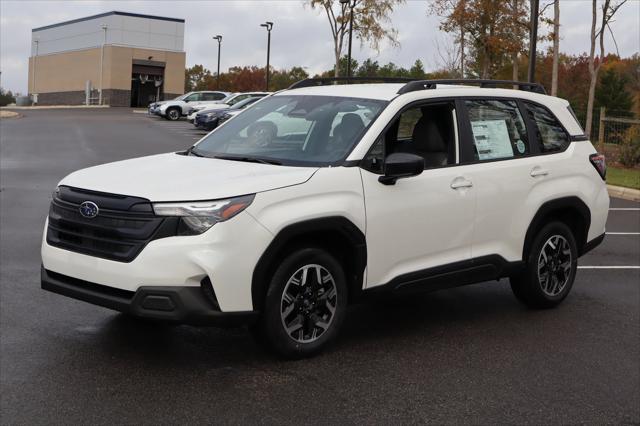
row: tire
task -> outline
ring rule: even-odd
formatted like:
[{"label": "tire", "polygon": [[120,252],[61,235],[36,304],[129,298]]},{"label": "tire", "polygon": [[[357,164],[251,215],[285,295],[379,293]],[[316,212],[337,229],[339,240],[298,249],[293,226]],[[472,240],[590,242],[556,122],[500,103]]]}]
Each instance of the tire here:
[{"label": "tire", "polygon": [[168,109],[167,109],[165,117],[168,120],[172,121],[176,121],[180,119],[181,115],[181,111],[179,107],[172,107]]},{"label": "tire", "polygon": [[336,338],[345,316],[348,294],[345,275],[342,266],[328,253],[322,249],[309,247],[296,250],[281,261],[272,277],[265,299],[262,316],[253,329],[258,341],[265,344],[281,356],[291,359],[299,359],[317,354]]},{"label": "tire", "polygon": [[541,309],[553,308],[562,302],[568,295],[575,279],[577,268],[577,247],[574,235],[568,226],[561,222],[551,222],[543,227],[536,235],[527,254],[525,269],[518,275],[510,278],[511,287],[516,298],[530,308]]}]

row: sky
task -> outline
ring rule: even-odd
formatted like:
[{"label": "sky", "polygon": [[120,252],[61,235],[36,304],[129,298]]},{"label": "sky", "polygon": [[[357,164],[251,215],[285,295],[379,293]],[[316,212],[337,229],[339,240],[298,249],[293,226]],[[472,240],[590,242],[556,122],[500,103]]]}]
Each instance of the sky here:
[{"label": "sky", "polygon": [[[27,87],[28,61],[31,39],[31,29],[59,22],[114,10],[180,18],[185,19],[185,46],[187,66],[202,64],[211,71],[216,69],[217,43],[211,36],[223,34],[221,70],[238,65],[264,65],[266,61],[266,31],[258,25],[266,21],[273,21],[271,63],[276,68],[304,67],[311,74],[330,69],[333,64],[333,43],[327,17],[322,11],[312,9],[300,0],[271,1],[267,0],[152,1],[82,0],[66,1],[46,0],[36,1],[14,0],[0,0],[0,85],[6,89],[25,94]],[[398,66],[410,67],[416,59],[421,59],[427,71],[436,69],[442,62],[437,48],[444,50],[451,42],[449,37],[438,29],[440,18],[428,13],[430,0],[407,0],[405,4],[397,6],[391,18],[392,24],[398,31],[400,48],[383,44],[378,53],[354,40],[353,57],[359,61],[370,58],[381,63],[393,62]],[[591,21],[591,0],[561,0],[561,52],[578,54],[589,51],[589,36]],[[640,52],[640,0],[628,0],[617,14],[612,26],[620,54],[624,57]],[[605,46],[607,52],[616,52],[611,36],[607,34]],[[551,0],[541,0],[542,6]],[[539,44],[539,50],[546,47]]]}]

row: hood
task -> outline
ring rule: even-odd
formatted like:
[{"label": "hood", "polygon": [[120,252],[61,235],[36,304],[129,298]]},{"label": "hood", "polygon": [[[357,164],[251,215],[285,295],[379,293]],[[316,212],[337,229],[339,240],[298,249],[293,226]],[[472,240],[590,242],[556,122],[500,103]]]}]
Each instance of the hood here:
[{"label": "hood", "polygon": [[168,153],[105,164],[80,170],[65,177],[59,184],[88,190],[146,198],[153,202],[168,201],[189,201],[217,199],[261,192],[304,183],[313,175],[317,168],[311,167],[293,167],[206,158]]}]

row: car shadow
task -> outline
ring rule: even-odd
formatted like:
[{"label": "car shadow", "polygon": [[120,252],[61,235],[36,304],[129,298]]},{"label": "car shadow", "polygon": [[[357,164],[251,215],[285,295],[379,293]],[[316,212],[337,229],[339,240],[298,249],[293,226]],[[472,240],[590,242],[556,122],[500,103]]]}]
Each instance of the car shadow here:
[{"label": "car shadow", "polygon": [[[390,348],[389,344],[402,343],[407,339],[426,338],[442,334],[444,330],[466,329],[472,326],[481,331],[489,325],[506,321],[526,322],[530,315],[535,315],[517,302],[504,282],[498,284],[494,282],[443,291],[400,296],[390,296],[357,304],[350,307],[337,343],[321,356],[338,356],[373,345],[384,344]],[[116,351],[122,356],[138,358],[161,365],[173,365],[177,363],[202,364],[213,366],[281,362],[282,360],[265,349],[254,340],[246,327],[226,329],[173,325],[142,320],[117,313],[108,319],[94,336],[105,351]]]}]

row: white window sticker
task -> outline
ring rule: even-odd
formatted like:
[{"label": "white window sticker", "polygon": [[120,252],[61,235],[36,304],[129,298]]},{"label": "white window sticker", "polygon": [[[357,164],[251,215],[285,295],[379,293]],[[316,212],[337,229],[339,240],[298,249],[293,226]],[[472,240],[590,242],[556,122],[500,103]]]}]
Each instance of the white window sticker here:
[{"label": "white window sticker", "polygon": [[479,160],[485,160],[501,158],[513,157],[513,151],[510,140],[509,134],[505,120],[483,120],[481,121],[475,121],[471,123],[476,147],[478,154]]}]

